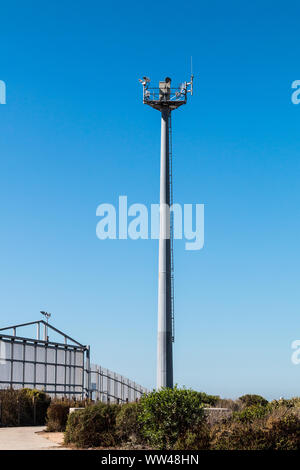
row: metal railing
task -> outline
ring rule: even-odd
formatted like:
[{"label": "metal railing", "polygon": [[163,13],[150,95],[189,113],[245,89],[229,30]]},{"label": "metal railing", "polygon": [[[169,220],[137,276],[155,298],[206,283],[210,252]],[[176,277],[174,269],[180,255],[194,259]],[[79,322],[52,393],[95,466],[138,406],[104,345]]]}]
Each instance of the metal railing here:
[{"label": "metal railing", "polygon": [[165,94],[162,93],[159,87],[145,87],[144,92],[144,102],[151,101],[175,101],[186,102],[186,90],[179,87],[177,88],[171,88],[169,89],[169,93]]},{"label": "metal railing", "polygon": [[91,365],[90,374],[91,398],[96,401],[122,403],[134,401],[138,400],[142,395],[148,393],[147,389],[126,378],[121,375],[97,365]]}]

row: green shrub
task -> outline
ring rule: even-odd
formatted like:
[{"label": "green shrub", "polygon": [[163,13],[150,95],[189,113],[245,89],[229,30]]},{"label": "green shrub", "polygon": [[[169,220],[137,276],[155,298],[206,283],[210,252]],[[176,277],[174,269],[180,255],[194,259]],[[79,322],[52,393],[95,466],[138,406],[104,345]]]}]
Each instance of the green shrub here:
[{"label": "green shrub", "polygon": [[203,392],[196,392],[198,395],[200,400],[204,405],[214,407],[220,399],[220,397],[219,396],[209,395]]},{"label": "green shrub", "polygon": [[49,396],[45,394],[45,392],[38,390],[26,388],[16,390],[14,389],[0,390],[1,412],[1,426],[18,426],[35,425],[33,424],[41,425],[45,424],[47,409],[51,400]]},{"label": "green shrub", "polygon": [[[43,391],[35,389],[24,388],[19,390],[19,399],[23,406],[24,417],[21,420],[21,425],[28,425],[33,424],[40,425],[44,425],[46,421],[47,410],[51,402],[51,398]],[[34,414],[34,406],[35,408],[35,417]]]},{"label": "green shrub", "polygon": [[116,416],[120,409],[119,405],[99,403],[95,405],[89,405],[84,410],[71,413],[68,418],[65,435],[65,443],[67,444],[71,443],[78,447],[108,447],[113,446],[118,442],[118,438],[116,430]]},{"label": "green shrub", "polygon": [[293,407],[298,408],[300,408],[300,397],[294,397],[290,399],[291,404],[292,402]]},{"label": "green shrub", "polygon": [[68,416],[65,433],[64,434],[64,443],[67,444],[76,444],[82,431],[81,427],[82,425],[82,418],[81,416],[84,410],[79,410],[68,415]]},{"label": "green shrub", "polygon": [[298,397],[294,397],[290,399],[286,399],[282,398],[278,400],[274,400],[269,404],[275,409],[280,407],[295,408],[300,408],[300,398]]},{"label": "green shrub", "polygon": [[137,443],[143,443],[142,428],[141,430],[142,425],[138,419],[140,413],[141,407],[139,403],[129,403],[121,406],[120,412],[118,414],[116,418],[116,427],[117,433],[120,439],[125,442],[130,441]]},{"label": "green shrub", "polygon": [[140,401],[141,411],[139,417],[142,427],[143,434],[149,443],[153,446],[160,449],[171,449],[179,438],[185,435],[188,430],[192,432],[197,429],[204,423],[205,419],[201,394],[191,390],[175,388],[174,389],[166,388],[151,393],[142,397]]},{"label": "green shrub", "polygon": [[69,413],[69,409],[70,407],[68,402],[57,400],[53,400],[47,410],[47,431],[52,432],[60,432],[65,430],[68,417]]},{"label": "green shrub", "polygon": [[28,399],[37,401],[38,402],[43,402],[50,403],[51,400],[49,396],[42,390],[26,388],[24,388],[17,391],[22,395],[26,396]]},{"label": "green shrub", "polygon": [[244,408],[240,411],[234,413],[233,416],[233,420],[242,422],[243,423],[250,423],[256,420],[257,419],[262,418],[267,415],[268,412],[270,412],[270,407],[266,406],[258,405],[253,405]]},{"label": "green shrub", "polygon": [[247,394],[242,396],[238,399],[244,404],[242,405],[246,406],[246,407],[254,405],[259,405],[264,406],[268,404],[268,401],[263,397],[259,395],[251,394]]},{"label": "green shrub", "polygon": [[18,400],[19,393],[18,390],[10,389],[5,389],[0,391],[1,407],[1,426],[18,426],[20,423],[20,414],[21,408],[20,403]]}]

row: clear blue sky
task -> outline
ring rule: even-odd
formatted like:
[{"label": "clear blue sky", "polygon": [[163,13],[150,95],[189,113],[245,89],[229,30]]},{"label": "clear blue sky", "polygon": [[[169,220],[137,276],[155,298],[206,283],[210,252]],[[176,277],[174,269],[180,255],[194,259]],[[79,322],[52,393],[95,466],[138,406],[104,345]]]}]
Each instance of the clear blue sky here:
[{"label": "clear blue sky", "polygon": [[179,384],[227,397],[235,397],[245,393],[259,393],[269,398],[300,394],[300,368],[291,363],[291,341],[300,338],[299,166],[300,107],[291,103],[291,82],[300,78],[299,53],[299,2],[252,1],[150,2],[63,1],[2,2],[0,41],[1,60],[0,77],[7,84],[7,105],[0,105],[0,205],[1,211],[0,250],[0,307],[1,325],[38,319],[40,308],[52,312],[54,325],[91,347],[93,361],[121,373],[148,387],[155,385],[158,248],[157,241],[101,241],[96,238],[96,206],[103,202],[116,203],[119,195],[128,195],[129,203],[157,204],[159,195],[159,114],[142,104],[138,78],[146,74],[155,82],[169,74],[176,84],[189,77],[189,60],[193,56],[195,79],[195,94],[186,107],[175,112],[173,117],[174,171],[174,202],[205,204],[205,247],[199,252],[186,252],[182,241],[175,241],[175,302],[176,314],[175,381]]}]

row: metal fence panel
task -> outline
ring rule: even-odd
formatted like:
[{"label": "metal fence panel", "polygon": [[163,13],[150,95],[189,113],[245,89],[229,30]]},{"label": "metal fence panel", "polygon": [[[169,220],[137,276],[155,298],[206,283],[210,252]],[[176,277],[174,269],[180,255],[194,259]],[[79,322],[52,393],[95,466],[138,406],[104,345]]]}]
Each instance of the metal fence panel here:
[{"label": "metal fence panel", "polygon": [[74,396],[78,398],[84,398],[88,395],[87,384],[87,372],[85,368],[87,349],[83,347],[72,345],[47,342],[25,338],[19,338],[1,335],[0,340],[0,388],[20,388],[25,387],[41,389],[53,396]]},{"label": "metal fence panel", "polygon": [[126,378],[121,375],[95,364],[91,364],[91,372],[90,376],[91,390],[91,396],[93,400],[98,401],[121,403],[135,401],[148,392],[147,389]]},{"label": "metal fence panel", "polygon": [[121,375],[95,364],[90,365],[90,354],[89,347],[73,344],[63,344],[33,339],[0,334],[0,388],[32,388],[41,389],[50,395],[58,397],[67,396],[82,399],[89,397],[96,401],[120,403],[135,401],[141,397],[147,390]]}]

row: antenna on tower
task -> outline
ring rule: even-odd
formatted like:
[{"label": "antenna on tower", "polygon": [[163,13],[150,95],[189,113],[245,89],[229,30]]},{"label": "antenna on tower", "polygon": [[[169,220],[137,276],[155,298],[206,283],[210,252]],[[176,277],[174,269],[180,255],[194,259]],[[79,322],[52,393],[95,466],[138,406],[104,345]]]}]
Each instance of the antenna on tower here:
[{"label": "antenna on tower", "polygon": [[191,93],[192,96],[193,94],[193,81],[194,77],[193,70],[193,64],[192,55],[191,58],[191,64],[190,62],[191,68],[191,77],[190,81],[187,85],[191,86],[190,87],[190,89],[186,90]]}]

